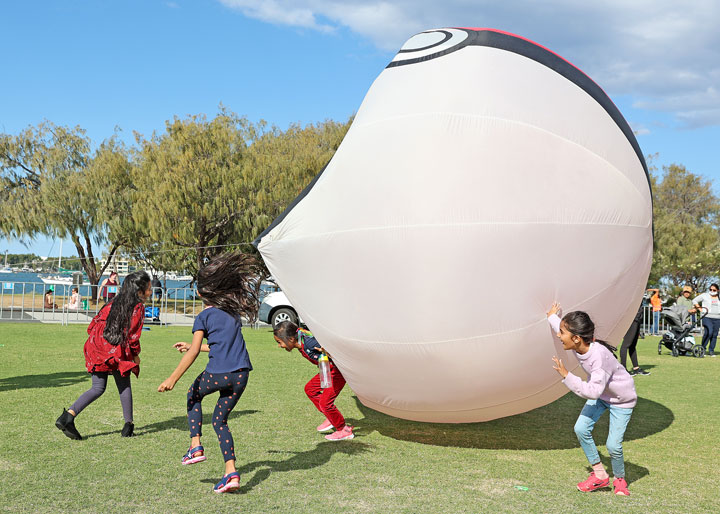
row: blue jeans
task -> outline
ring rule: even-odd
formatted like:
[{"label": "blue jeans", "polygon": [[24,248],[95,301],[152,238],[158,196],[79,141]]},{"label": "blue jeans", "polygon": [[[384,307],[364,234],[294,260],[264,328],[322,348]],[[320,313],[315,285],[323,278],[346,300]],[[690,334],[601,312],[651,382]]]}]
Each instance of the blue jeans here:
[{"label": "blue jeans", "polygon": [[720,319],[706,317],[702,319],[703,329],[702,346],[707,349],[709,344],[709,353],[714,355],[714,352],[720,327]]},{"label": "blue jeans", "polygon": [[654,335],[658,335],[659,333],[659,329],[660,311],[653,311],[653,315],[652,334]]},{"label": "blue jeans", "polygon": [[633,408],[622,408],[614,406],[602,400],[596,400],[588,400],[582,410],[574,427],[578,440],[590,464],[594,465],[601,462],[596,445],[592,436],[592,431],[597,421],[604,412],[609,409],[610,414],[609,432],[606,447],[610,456],[614,478],[624,478],[625,474],[622,443],[627,425],[633,412]]}]

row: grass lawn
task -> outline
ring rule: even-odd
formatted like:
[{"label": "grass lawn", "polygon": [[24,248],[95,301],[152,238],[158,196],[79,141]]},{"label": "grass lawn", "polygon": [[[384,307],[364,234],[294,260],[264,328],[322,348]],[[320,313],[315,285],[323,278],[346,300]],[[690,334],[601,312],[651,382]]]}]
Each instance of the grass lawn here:
[{"label": "grass lawn", "polygon": [[[635,378],[640,398],[627,431],[624,445],[631,498],[615,497],[610,491],[580,493],[574,484],[586,477],[589,469],[572,429],[584,401],[570,393],[552,404],[518,416],[477,424],[425,424],[395,419],[363,407],[346,387],[336,404],[356,429],[355,440],[332,443],[314,431],[323,418],[304,395],[303,385],[314,373],[313,367],[295,351],[291,355],[277,348],[268,329],[244,331],[254,367],[247,390],[230,419],[241,477],[239,494],[214,495],[210,489],[222,474],[223,465],[218,444],[209,424],[203,439],[208,461],[188,467],[179,464],[189,442],[184,412],[186,387],[205,366],[203,354],[171,393],[158,394],[156,388],[180,360],[171,343],[191,339],[189,327],[153,327],[142,336],[142,368],[139,380],[133,379],[136,438],[121,438],[122,412],[113,380],[104,395],[77,417],[76,426],[87,439],[73,442],[53,426],[56,417],[90,386],[82,353],[86,327],[0,323],[0,510],[14,512],[311,512],[323,513],[556,512],[720,512],[718,432],[720,413],[717,393],[720,359],[657,355],[657,338],[649,337],[639,342],[640,363],[653,374]],[[607,413],[596,429],[596,441],[604,441],[607,433]],[[206,421],[215,401],[205,401]],[[600,446],[602,458],[609,468],[605,447]]]}]

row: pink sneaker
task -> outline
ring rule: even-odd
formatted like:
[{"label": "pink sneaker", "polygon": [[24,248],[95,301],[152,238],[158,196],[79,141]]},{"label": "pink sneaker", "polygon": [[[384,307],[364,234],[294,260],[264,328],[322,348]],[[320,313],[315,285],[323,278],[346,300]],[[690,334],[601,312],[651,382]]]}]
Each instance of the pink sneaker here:
[{"label": "pink sneaker", "polygon": [[204,454],[204,450],[203,446],[197,446],[189,449],[182,459],[182,464],[187,465],[196,463],[201,462],[206,460],[206,456]]},{"label": "pink sneaker", "polygon": [[327,418],[326,420],[317,427],[317,431],[320,432],[327,432],[335,428]]},{"label": "pink sneaker", "polygon": [[351,426],[347,425],[341,429],[334,432],[325,436],[325,439],[332,441],[338,441],[350,439],[354,439],[353,429]]},{"label": "pink sneaker", "polygon": [[602,479],[597,478],[593,470],[586,480],[577,484],[577,488],[581,491],[588,492],[607,487],[609,486],[609,477]]},{"label": "pink sneaker", "polygon": [[629,496],[630,494],[628,488],[627,481],[623,478],[615,478],[613,481],[613,486],[614,494],[618,495]]}]

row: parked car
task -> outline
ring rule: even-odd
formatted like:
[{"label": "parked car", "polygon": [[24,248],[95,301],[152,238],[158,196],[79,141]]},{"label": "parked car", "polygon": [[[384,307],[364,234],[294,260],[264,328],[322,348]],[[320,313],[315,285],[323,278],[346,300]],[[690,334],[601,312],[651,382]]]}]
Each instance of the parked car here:
[{"label": "parked car", "polygon": [[267,294],[263,299],[260,305],[258,313],[258,317],[260,321],[267,323],[274,327],[278,323],[284,321],[290,321],[296,324],[302,324],[302,321],[294,308],[289,301],[284,292],[278,291]]}]

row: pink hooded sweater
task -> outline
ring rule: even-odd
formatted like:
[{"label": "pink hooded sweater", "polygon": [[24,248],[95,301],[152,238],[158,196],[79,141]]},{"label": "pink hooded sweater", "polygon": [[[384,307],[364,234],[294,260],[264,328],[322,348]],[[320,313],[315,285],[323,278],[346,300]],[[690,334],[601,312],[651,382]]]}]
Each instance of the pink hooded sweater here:
[{"label": "pink hooded sweater", "polygon": [[[579,396],[586,399],[599,399],[615,407],[632,408],[637,404],[637,396],[633,379],[624,367],[620,364],[611,351],[601,344],[594,342],[590,344],[589,351],[584,354],[574,352],[582,367],[588,375],[588,380],[584,381],[579,377],[571,373],[567,375],[563,382],[569,389]],[[555,313],[547,318],[555,334],[559,332],[561,319]]]}]

